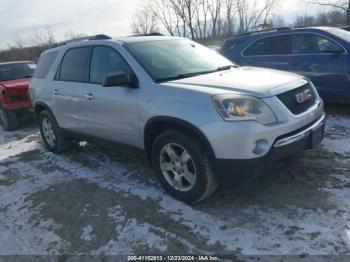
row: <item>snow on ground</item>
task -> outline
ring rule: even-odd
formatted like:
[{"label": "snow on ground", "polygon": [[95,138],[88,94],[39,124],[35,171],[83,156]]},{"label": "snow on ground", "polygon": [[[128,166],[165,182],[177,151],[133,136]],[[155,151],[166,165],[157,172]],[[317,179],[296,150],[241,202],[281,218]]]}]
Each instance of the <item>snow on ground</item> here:
[{"label": "snow on ground", "polygon": [[322,145],[306,154],[296,163],[277,177],[252,184],[249,191],[239,193],[219,192],[205,202],[195,206],[188,206],[169,197],[156,182],[151,171],[143,161],[85,143],[61,156],[44,150],[36,127],[30,124],[23,129],[12,133],[0,132],[0,254],[145,254],[205,254],[238,255],[242,254],[257,255],[297,255],[308,254],[319,255],[350,254],[350,117],[331,116],[328,120],[327,135]]}]

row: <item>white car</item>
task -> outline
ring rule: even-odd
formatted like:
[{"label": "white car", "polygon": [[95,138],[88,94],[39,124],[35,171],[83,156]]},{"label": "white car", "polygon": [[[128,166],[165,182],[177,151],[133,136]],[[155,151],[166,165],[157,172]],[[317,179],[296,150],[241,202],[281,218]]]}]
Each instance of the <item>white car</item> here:
[{"label": "white car", "polygon": [[301,156],[302,152],[319,144],[323,137],[325,116],[322,101],[313,85],[309,80],[298,75],[272,70],[237,66],[217,53],[187,39],[161,36],[147,36],[116,39],[100,36],[72,43],[63,44],[42,54],[30,87],[30,92],[44,143],[52,152],[60,152],[70,147],[72,139],[111,143],[117,147],[122,144],[142,151],[153,167],[160,182],[167,192],[176,198],[189,203],[196,203],[211,195],[219,185],[231,186],[249,177],[263,174],[293,158]]}]

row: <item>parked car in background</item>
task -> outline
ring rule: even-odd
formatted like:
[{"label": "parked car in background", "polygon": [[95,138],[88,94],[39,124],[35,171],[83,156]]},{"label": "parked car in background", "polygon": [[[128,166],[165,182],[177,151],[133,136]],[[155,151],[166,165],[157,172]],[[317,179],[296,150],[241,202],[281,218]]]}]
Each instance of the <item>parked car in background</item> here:
[{"label": "parked car in background", "polygon": [[226,40],[220,52],[226,57],[240,65],[262,67],[287,71],[297,73],[305,76],[312,80],[323,99],[327,102],[345,103],[350,104],[350,58],[349,54],[350,50],[350,32],[338,28],[326,27],[320,27],[318,28],[294,28],[296,29],[284,28],[243,34],[230,39]]},{"label": "parked car in background", "polygon": [[2,124],[2,128],[6,131],[11,131],[17,128],[19,123],[18,118],[20,112],[24,110],[32,109],[32,104],[29,95],[28,91],[28,87],[36,65],[35,63],[28,61],[22,61],[20,62],[16,62],[0,63],[0,120]]},{"label": "parked car in background", "polygon": [[344,26],[339,26],[339,28],[347,31],[350,31],[350,25],[342,25]]},{"label": "parked car in background", "polygon": [[299,75],[266,69],[238,67],[216,52],[187,39],[159,36],[130,37],[115,40],[100,36],[69,44],[63,44],[42,54],[30,86],[30,92],[43,141],[49,150],[58,153],[69,148],[72,140],[85,140],[116,146],[123,144],[142,151],[152,165],[161,184],[169,194],[183,201],[193,203],[201,201],[212,194],[219,184],[227,186],[253,176],[261,175],[268,168],[284,164],[319,144],[323,138],[325,116],[322,101],[312,83]]}]

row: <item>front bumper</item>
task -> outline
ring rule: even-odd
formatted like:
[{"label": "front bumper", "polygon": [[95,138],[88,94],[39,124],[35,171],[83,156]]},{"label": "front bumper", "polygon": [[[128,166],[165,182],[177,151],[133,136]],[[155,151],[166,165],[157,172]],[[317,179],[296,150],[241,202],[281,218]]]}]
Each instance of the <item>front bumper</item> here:
[{"label": "front bumper", "polygon": [[[311,108],[303,114],[297,116],[292,114],[276,97],[272,97],[263,100],[270,106],[274,112],[279,122],[269,125],[265,125],[252,121],[244,121],[234,122],[218,121],[205,124],[199,127],[208,140],[214,152],[216,158],[221,159],[230,159],[243,160],[260,158],[265,156],[273,148],[276,141],[280,137],[305,127],[321,118],[324,114],[324,109],[323,102],[320,100]],[[255,150],[259,141],[262,141],[263,146]]]},{"label": "front bumper", "polygon": [[240,186],[244,183],[252,179],[265,175],[270,175],[275,173],[282,168],[299,158],[305,150],[314,148],[316,146],[322,141],[324,135],[325,121],[325,115],[322,115],[319,119],[300,129],[277,138],[269,152],[264,156],[260,158],[244,160],[220,159],[215,159],[214,168],[220,182],[226,188],[231,188],[236,185]]}]

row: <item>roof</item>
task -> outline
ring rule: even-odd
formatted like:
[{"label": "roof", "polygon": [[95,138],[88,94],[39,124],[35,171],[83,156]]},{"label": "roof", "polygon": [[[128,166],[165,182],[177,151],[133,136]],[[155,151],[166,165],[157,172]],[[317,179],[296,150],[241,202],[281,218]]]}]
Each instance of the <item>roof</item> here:
[{"label": "roof", "polygon": [[[81,45],[82,44],[90,43],[92,44],[96,44],[106,42],[112,42],[120,44],[126,44],[140,42],[158,41],[173,40],[178,40],[185,39],[185,38],[169,36],[151,35],[138,35],[140,36],[136,36],[122,37],[113,39],[106,36],[105,37],[105,38],[96,38],[96,36],[80,38],[79,39],[62,42],[55,45],[51,48],[42,53],[44,53],[49,52],[55,50],[60,50],[61,48],[68,47],[77,47]],[[103,36],[105,35],[96,35],[99,37],[99,36]]]},{"label": "roof", "polygon": [[125,43],[129,44],[128,43],[142,42],[157,41],[172,40],[176,40],[185,39],[180,37],[166,36],[132,36],[130,37],[125,37],[114,39],[116,40]]},{"label": "roof", "polygon": [[329,31],[338,27],[299,27],[291,28],[287,27],[284,27],[280,28],[274,28],[266,30],[257,31],[240,34],[226,40],[240,39],[253,38],[257,36],[266,36],[275,35],[279,33],[286,33],[298,31],[305,31],[316,30]]}]

